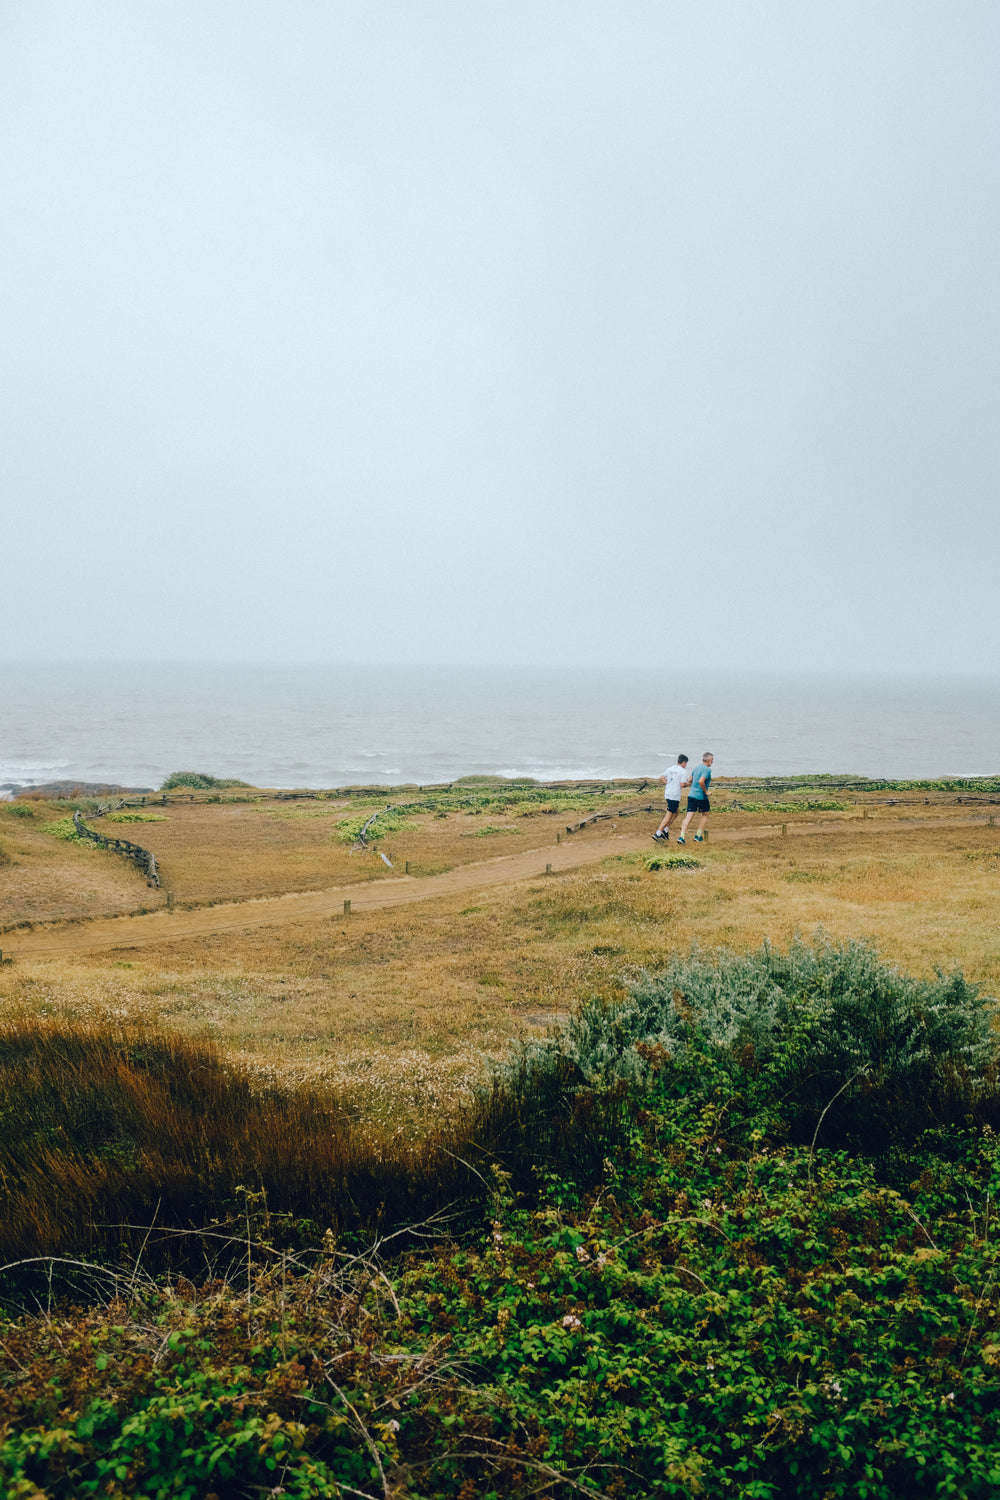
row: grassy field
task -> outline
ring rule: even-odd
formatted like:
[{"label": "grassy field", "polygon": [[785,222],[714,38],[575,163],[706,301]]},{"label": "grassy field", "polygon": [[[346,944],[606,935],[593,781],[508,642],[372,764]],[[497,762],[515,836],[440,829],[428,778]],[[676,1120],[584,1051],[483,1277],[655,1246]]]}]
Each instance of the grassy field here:
[{"label": "grassy field", "polygon": [[[203,937],[139,950],[19,961],[0,969],[0,1003],[6,1011],[158,1025],[209,1040],[272,1078],[332,1085],[377,1118],[417,1120],[460,1102],[485,1057],[565,1014],[580,994],[620,994],[622,976],[691,945],[749,947],[823,929],[832,939],[870,938],[883,956],[920,975],[958,966],[993,993],[1000,991],[1000,942],[995,921],[1000,829],[983,825],[921,826],[990,811],[957,791],[761,791],[730,783],[718,794],[709,845],[690,847],[699,869],[649,871],[645,863],[658,813],[643,813],[656,789],[549,793],[461,787],[414,808],[419,792],[393,794],[392,805],[405,807],[376,846],[352,853],[351,830],[389,799],[359,797],[314,801],[180,799],[140,812],[162,821],[97,826],[153,848],[179,908],[390,878],[409,862],[413,874],[432,874],[523,849],[570,841],[581,854],[611,826],[606,819],[569,836],[565,827],[609,806],[635,814],[615,825],[625,836],[621,855],[544,879],[531,879],[381,912]],[[0,895],[4,929],[158,908],[166,899],[123,859],[46,832],[67,815],[65,804],[26,804],[30,813],[0,803]],[[809,823],[844,827],[810,835]],[[796,836],[776,836],[783,821]]]},{"label": "grassy field", "polygon": [[[448,882],[413,903],[363,910],[359,894],[391,876],[375,848],[351,850],[358,828],[387,799],[174,798],[131,823],[94,822],[155,850],[177,907],[152,921],[163,942],[87,952],[95,919],[163,907],[166,897],[120,858],[67,839],[66,805],[0,806],[0,1094],[4,1106],[0,1310],[0,1489],[24,1500],[375,1496],[412,1500],[569,1500],[569,1496],[865,1500],[991,1499],[1000,1484],[1000,1259],[994,1224],[1000,1177],[1000,1067],[991,997],[1000,993],[1000,832],[967,789],[834,789],[727,786],[716,799],[710,843],[686,847],[686,865],[653,869],[648,788],[545,794],[460,787],[384,818],[380,852]],[[245,901],[355,882],[359,908],[262,926],[210,927]],[[502,858],[527,848],[536,872],[513,879]],[[39,933],[65,946],[48,956],[16,947]],[[566,827],[609,807],[613,816],[569,834]]]}]

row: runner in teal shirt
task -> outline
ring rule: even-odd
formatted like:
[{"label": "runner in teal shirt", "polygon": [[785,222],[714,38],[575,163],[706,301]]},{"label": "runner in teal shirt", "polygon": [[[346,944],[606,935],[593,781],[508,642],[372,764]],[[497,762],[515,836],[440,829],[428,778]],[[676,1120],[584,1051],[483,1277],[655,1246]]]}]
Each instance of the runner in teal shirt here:
[{"label": "runner in teal shirt", "polygon": [[708,800],[709,790],[712,774],[711,764],[704,762],[694,770],[690,796],[700,800]]},{"label": "runner in teal shirt", "polygon": [[704,836],[710,809],[710,803],[708,793],[712,775],[713,754],[705,751],[703,761],[693,772],[692,783],[687,803],[687,810],[677,842],[682,845],[687,841],[685,837],[688,825],[696,813],[700,815],[700,822],[695,837],[695,842],[704,842]]}]

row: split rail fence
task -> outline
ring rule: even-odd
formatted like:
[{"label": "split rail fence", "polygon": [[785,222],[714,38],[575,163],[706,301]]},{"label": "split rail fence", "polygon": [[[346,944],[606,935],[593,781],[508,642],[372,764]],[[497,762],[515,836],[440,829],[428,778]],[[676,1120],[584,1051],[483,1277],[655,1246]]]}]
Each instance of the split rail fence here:
[{"label": "split rail fence", "polygon": [[[135,862],[146,875],[148,884],[152,887],[160,887],[160,880],[155,857],[152,852],[125,839],[109,838],[96,832],[84,823],[78,808],[73,814],[73,824],[79,836],[93,842],[99,846],[123,855]],[[98,808],[91,816],[100,816],[124,806],[123,802],[111,806]]]}]

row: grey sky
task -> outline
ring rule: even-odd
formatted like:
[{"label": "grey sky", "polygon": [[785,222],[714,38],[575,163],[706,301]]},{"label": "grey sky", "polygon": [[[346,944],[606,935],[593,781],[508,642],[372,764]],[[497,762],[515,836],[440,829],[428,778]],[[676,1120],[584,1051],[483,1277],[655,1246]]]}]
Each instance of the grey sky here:
[{"label": "grey sky", "polygon": [[1000,9],[993,0],[642,2],[316,0],[4,0],[0,5],[0,485],[0,656],[642,664],[682,658],[688,665],[996,670],[1000,358]]}]

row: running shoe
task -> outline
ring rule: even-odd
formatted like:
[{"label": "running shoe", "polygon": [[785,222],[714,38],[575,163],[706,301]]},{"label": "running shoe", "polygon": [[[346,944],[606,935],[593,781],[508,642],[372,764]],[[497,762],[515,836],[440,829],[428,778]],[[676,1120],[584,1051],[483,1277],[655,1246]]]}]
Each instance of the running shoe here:
[{"label": "running shoe", "polygon": [[680,845],[684,845],[686,842],[684,835],[679,835],[676,842]]},{"label": "running shoe", "polygon": [[702,834],[695,834],[695,841],[700,843],[705,841]]}]

